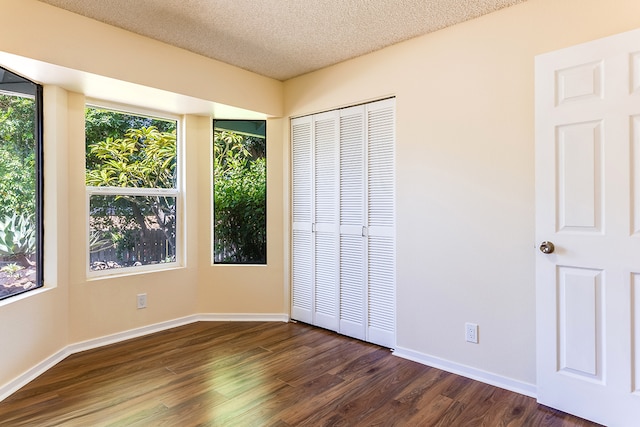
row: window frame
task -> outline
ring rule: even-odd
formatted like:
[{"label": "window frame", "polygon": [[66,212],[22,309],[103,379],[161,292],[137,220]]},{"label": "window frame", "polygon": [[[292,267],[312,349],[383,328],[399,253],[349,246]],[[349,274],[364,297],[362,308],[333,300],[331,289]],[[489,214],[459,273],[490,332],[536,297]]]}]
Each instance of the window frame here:
[{"label": "window frame", "polygon": [[34,289],[44,287],[44,242],[45,238],[44,231],[44,153],[44,137],[43,126],[44,128],[43,85],[33,83],[36,85],[36,117],[35,132],[34,136],[36,140],[35,145],[36,191],[36,286]]},{"label": "window frame", "polygon": [[[86,276],[88,280],[92,280],[149,273],[169,270],[184,267],[184,254],[185,248],[183,224],[184,212],[184,193],[183,184],[184,158],[183,117],[174,114],[127,105],[118,104],[102,100],[86,99],[84,108],[91,108],[102,109],[133,116],[139,116],[162,120],[175,121],[176,125],[176,172],[174,188],[117,187],[108,186],[87,186],[85,181],[86,202],[85,207],[85,222],[86,227],[85,246],[86,260],[85,264]],[[91,270],[90,253],[90,204],[91,196],[116,196],[118,195],[145,196],[158,196],[175,197],[176,201],[175,246],[175,261],[171,262],[97,270]],[[86,162],[86,141],[84,157]],[[86,165],[83,173],[86,179]]]},{"label": "window frame", "polygon": [[[33,288],[20,291],[0,298],[0,303],[12,300],[13,297],[20,296],[44,287],[44,179],[44,112],[43,86],[0,64],[0,70],[22,79],[26,83],[33,85],[35,93],[33,95],[35,109],[34,114],[34,146],[35,190],[34,198],[36,230],[35,229],[36,243],[35,262],[36,276],[35,278],[36,282]],[[6,90],[1,92],[9,95],[16,96],[24,92]]]},{"label": "window frame", "polygon": [[[210,155],[211,167],[210,173],[211,209],[211,265],[216,267],[221,266],[240,266],[263,267],[268,266],[268,186],[268,160],[267,156],[268,149],[267,144],[268,138],[268,121],[266,118],[262,119],[223,119],[214,117],[211,121],[211,151]],[[265,220],[265,237],[264,262],[224,262],[216,261],[216,251],[215,247],[216,225],[215,188],[215,133],[217,129],[216,122],[223,122],[227,123],[234,122],[264,122],[264,134],[265,146],[264,150],[265,168],[265,191],[264,198]],[[247,136],[260,137],[256,134],[246,132],[237,131],[237,133]]]}]

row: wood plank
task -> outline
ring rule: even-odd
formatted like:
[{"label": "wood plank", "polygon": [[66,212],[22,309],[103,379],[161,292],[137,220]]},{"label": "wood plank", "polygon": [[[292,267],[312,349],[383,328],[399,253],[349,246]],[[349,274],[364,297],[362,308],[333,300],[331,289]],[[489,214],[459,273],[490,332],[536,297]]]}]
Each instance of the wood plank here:
[{"label": "wood plank", "polygon": [[241,322],[199,322],[70,356],[0,403],[0,425],[15,426],[249,426],[346,425],[432,426],[473,425],[592,427],[596,424],[538,405],[534,399],[396,357],[387,349],[299,323]]}]

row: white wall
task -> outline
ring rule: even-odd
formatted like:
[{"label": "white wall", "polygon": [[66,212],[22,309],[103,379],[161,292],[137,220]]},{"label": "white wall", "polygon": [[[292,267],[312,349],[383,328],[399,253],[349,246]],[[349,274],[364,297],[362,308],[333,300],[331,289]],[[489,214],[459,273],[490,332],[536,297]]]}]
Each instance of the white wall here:
[{"label": "white wall", "polygon": [[[530,0],[525,3],[285,82],[285,114],[292,117],[394,95],[397,103],[397,339],[398,351],[430,363],[439,363],[486,378],[492,377],[533,394],[535,390],[534,165],[534,55],[627,30],[639,25],[640,2],[633,0]],[[479,323],[479,345],[464,342],[464,322]]]}]

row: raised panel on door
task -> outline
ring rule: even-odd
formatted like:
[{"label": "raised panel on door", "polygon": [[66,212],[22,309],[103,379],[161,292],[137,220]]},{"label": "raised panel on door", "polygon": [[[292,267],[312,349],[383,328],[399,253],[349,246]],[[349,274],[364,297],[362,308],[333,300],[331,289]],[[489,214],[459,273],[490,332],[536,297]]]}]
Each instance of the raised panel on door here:
[{"label": "raised panel on door", "polygon": [[315,250],[315,289],[314,324],[331,330],[338,330],[339,326],[339,201],[339,119],[337,111],[319,114],[314,116],[314,162]]},{"label": "raised panel on door", "polygon": [[309,323],[313,322],[314,291],[314,256],[312,228],[313,220],[313,148],[312,144],[313,130],[311,117],[295,118],[291,122],[292,154],[293,177],[292,188],[292,298],[292,318],[298,320]]},{"label": "raised panel on door", "polygon": [[640,239],[638,235],[638,158],[637,119],[640,115],[640,97],[637,92],[637,54],[640,50],[640,30],[545,54],[536,58],[536,238],[538,246],[542,240],[554,241],[554,253],[536,252],[537,396],[540,403],[607,425],[635,426],[640,418],[640,395],[633,386],[637,383],[636,330],[635,272],[640,270]]},{"label": "raised panel on door", "polygon": [[365,239],[363,235],[363,228],[365,224],[365,109],[363,105],[340,110],[340,327],[339,332],[345,335],[360,339],[366,339],[367,300],[366,277],[366,254]]},{"label": "raised panel on door", "polygon": [[640,272],[633,272],[631,276],[631,281],[630,296],[632,304],[633,334],[633,345],[632,349],[633,359],[633,369],[634,375],[631,389],[636,396],[640,396]]},{"label": "raised panel on door", "polygon": [[633,214],[632,219],[632,230],[634,235],[640,238],[640,110],[637,114],[632,116],[630,120],[631,134],[631,173],[632,187],[631,201]]},{"label": "raised panel on door", "polygon": [[369,341],[392,348],[395,347],[395,293],[396,283],[395,260],[395,99],[390,99],[366,105],[367,184],[367,246],[368,256],[367,260],[368,302],[367,336]]},{"label": "raised panel on door", "polygon": [[566,124],[557,127],[557,184],[558,192],[557,223],[560,232],[601,232],[601,221],[603,209],[602,198],[601,172],[603,159],[601,142],[602,122],[598,120],[575,124]]},{"label": "raised panel on door", "polygon": [[599,382],[603,381],[603,364],[602,366],[604,328],[602,315],[603,311],[603,275],[601,270],[565,267],[558,267],[557,296],[557,312],[559,317],[557,334],[558,338],[558,364],[557,368],[559,372],[586,380]]}]

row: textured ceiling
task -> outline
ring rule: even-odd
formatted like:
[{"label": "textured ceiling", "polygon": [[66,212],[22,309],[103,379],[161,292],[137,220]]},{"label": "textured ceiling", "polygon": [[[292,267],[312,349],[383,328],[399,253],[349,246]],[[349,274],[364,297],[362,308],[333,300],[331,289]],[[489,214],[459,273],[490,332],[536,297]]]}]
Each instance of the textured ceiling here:
[{"label": "textured ceiling", "polygon": [[145,36],[279,80],[284,80],[371,52],[396,43],[477,17],[526,0],[39,0],[44,2]]}]

